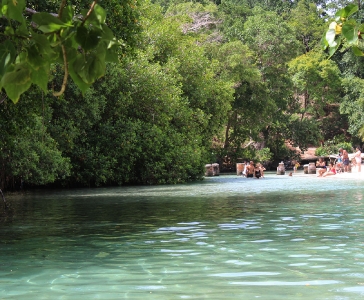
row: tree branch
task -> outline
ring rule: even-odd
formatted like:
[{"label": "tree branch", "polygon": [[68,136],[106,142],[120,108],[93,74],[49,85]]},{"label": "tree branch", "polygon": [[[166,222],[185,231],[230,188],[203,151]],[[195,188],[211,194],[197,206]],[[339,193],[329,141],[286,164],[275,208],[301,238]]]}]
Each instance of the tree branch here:
[{"label": "tree branch", "polygon": [[0,193],[2,197],[4,204],[5,209],[9,208],[8,207],[8,205],[5,198],[3,193],[1,189],[0,188]]},{"label": "tree branch", "polygon": [[96,5],[98,0],[95,0],[91,5],[91,6],[84,19],[83,20],[81,25],[85,25],[84,24],[88,18],[91,14],[94,9],[95,5]]},{"label": "tree branch", "polygon": [[209,29],[210,28],[217,25],[218,24],[222,23],[222,21],[216,19],[208,13],[194,13],[189,16],[192,18],[193,22],[191,23],[184,24],[182,30],[183,28],[183,33],[185,34],[190,31],[195,32],[205,28]]},{"label": "tree branch", "polygon": [[68,77],[68,63],[67,59],[66,50],[63,44],[61,45],[62,49],[64,64],[64,74],[62,86],[60,91],[58,92],[53,92],[53,95],[57,97],[61,96],[64,92],[66,88]]},{"label": "tree branch", "polygon": [[59,20],[62,16],[62,13],[64,8],[66,5],[66,0],[62,0],[62,2],[59,9],[58,16]]},{"label": "tree branch", "polygon": [[0,100],[0,104],[1,104],[6,100],[7,96],[6,95]]},{"label": "tree branch", "polygon": [[[25,8],[25,11],[30,14],[34,14],[38,13],[38,12],[29,8]],[[49,13],[52,15],[56,17],[58,17],[58,14],[53,13]]]}]

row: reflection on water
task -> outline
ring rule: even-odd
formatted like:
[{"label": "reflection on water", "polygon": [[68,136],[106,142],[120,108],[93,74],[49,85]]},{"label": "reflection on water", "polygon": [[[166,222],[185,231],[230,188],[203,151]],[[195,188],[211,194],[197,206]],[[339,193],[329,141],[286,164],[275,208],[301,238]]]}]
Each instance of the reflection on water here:
[{"label": "reflection on water", "polygon": [[33,192],[8,199],[16,214],[0,224],[0,299],[221,299],[359,299],[364,296],[364,247],[363,180],[328,178],[323,180],[307,175],[289,177],[270,174],[266,178],[259,180],[230,176],[207,178],[204,182],[186,185],[147,187],[132,187],[63,191]]}]

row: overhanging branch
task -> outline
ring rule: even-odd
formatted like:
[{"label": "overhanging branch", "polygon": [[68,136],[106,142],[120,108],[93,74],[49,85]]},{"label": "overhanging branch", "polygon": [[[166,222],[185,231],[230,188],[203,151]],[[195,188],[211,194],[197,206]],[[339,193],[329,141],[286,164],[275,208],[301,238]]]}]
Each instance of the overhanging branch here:
[{"label": "overhanging branch", "polygon": [[68,79],[68,63],[67,59],[66,50],[63,44],[61,45],[62,49],[64,64],[64,73],[63,82],[61,88],[62,89],[58,92],[53,92],[53,95],[57,97],[61,96],[64,92],[65,91]]},{"label": "overhanging branch", "polygon": [[[29,8],[25,8],[25,11],[29,14],[34,14],[38,13],[38,12],[34,10]],[[53,13],[49,13],[53,16],[58,17],[58,14]]]},{"label": "overhanging branch", "polygon": [[84,24],[88,18],[91,14],[94,9],[95,5],[97,4],[97,0],[95,0],[91,5],[91,6],[84,19],[82,22],[82,25],[84,25]]}]

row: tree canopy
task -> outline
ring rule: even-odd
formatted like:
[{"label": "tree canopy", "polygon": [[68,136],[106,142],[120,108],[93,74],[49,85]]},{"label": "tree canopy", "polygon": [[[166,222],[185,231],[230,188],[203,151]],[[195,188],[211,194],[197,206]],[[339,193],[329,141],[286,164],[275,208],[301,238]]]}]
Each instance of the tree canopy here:
[{"label": "tree canopy", "polygon": [[[9,0],[1,2],[0,7],[2,19],[2,42],[0,46],[0,87],[12,101],[16,103],[21,95],[30,88],[33,83],[46,92],[48,88],[49,78],[56,72],[63,72],[63,80],[60,86],[53,86],[55,97],[64,94],[69,75],[80,89],[83,92],[99,78],[105,74],[106,62],[118,62],[118,53],[122,40],[117,39],[107,23],[107,12],[95,0],[85,9],[83,1],[76,6],[69,4],[64,0],[60,3],[57,11],[38,11],[34,9],[55,9],[53,2],[28,3],[24,0]],[[64,69],[54,69],[54,64],[61,64]],[[117,14],[123,13],[119,4]],[[138,20],[131,20],[127,23],[136,23]],[[132,5],[134,1],[129,1],[128,5]]]},{"label": "tree canopy", "polygon": [[359,144],[363,137],[362,100],[363,70],[361,8],[354,5],[345,6],[347,1],[238,1],[130,0],[122,1],[58,0],[24,1],[3,0],[1,4],[0,73],[1,98],[0,103],[0,189],[42,185],[73,186],[90,186],[136,184],[171,184],[203,179],[205,163],[219,162],[222,169],[230,170],[238,162],[248,158],[271,164],[294,156],[287,144],[301,149],[331,141]]}]

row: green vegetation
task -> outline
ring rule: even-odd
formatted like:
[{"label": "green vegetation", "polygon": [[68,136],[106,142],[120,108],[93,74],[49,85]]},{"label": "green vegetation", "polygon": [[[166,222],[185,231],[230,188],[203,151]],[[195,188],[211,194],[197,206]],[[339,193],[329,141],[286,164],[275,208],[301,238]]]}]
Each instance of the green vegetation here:
[{"label": "green vegetation", "polygon": [[[205,163],[229,161],[233,164],[242,159],[252,159],[263,162],[276,162],[293,155],[286,145],[298,146],[303,150],[312,145],[325,145],[317,150],[322,155],[337,151],[338,144],[348,149],[360,143],[364,136],[363,101],[364,64],[360,52],[363,48],[361,34],[354,38],[353,33],[361,31],[361,12],[355,5],[343,10],[340,1],[259,1],[235,0],[190,2],[182,0],[130,0],[122,1],[60,0],[24,1],[3,0],[1,4],[0,71],[0,151],[0,189],[16,189],[22,186],[54,185],[67,187],[136,184],[166,184],[187,182],[202,179]],[[338,11],[337,17],[329,18],[328,12]]]},{"label": "green vegetation", "polygon": [[331,140],[326,142],[325,143],[324,145],[317,148],[315,152],[316,155],[318,156],[322,156],[337,155],[339,151],[340,147],[350,153],[354,151],[352,144],[347,142],[335,143],[336,142]]}]

